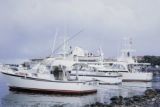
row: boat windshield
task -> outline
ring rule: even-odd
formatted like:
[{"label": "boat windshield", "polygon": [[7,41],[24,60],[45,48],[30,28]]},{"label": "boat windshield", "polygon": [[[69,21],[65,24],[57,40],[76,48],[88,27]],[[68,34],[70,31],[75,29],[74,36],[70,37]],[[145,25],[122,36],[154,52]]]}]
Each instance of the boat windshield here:
[{"label": "boat windshield", "polygon": [[123,65],[119,64],[113,64],[112,66],[112,70],[113,69],[125,70],[125,67]]},{"label": "boat windshield", "polygon": [[93,71],[95,70],[94,67],[91,67],[86,64],[75,64],[72,66],[72,70],[87,71],[92,70],[90,71],[94,70]]},{"label": "boat windshield", "polygon": [[129,70],[141,72],[145,72],[147,70],[148,66],[140,64],[129,64],[128,67]]}]

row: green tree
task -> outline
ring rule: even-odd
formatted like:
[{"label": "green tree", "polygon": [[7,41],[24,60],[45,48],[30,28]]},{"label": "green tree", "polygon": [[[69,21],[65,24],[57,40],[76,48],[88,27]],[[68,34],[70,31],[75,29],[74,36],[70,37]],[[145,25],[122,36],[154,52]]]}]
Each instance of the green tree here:
[{"label": "green tree", "polygon": [[140,61],[139,59],[139,62],[146,63],[151,63],[152,66],[159,65],[160,65],[160,56],[152,56],[146,55],[148,56],[144,56]]}]

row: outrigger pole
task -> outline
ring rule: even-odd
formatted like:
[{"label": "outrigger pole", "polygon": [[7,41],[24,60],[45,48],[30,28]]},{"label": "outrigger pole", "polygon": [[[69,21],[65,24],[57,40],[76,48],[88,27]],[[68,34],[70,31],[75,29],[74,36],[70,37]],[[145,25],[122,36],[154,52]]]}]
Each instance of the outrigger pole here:
[{"label": "outrigger pole", "polygon": [[52,49],[51,56],[53,55],[56,42],[56,40],[58,33],[57,29],[56,28],[55,37],[54,35],[54,40]]},{"label": "outrigger pole", "polygon": [[[67,42],[71,40],[77,36],[82,32],[83,32],[83,29],[81,30],[70,37],[69,39],[65,40],[65,42]],[[64,42],[58,46],[52,53],[53,54],[54,53],[62,47],[65,43]]]}]

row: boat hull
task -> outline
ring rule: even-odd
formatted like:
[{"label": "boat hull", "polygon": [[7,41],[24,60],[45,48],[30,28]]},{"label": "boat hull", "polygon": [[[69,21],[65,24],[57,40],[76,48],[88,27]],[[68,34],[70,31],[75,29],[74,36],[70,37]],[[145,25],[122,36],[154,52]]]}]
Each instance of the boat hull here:
[{"label": "boat hull", "polygon": [[108,85],[117,85],[122,83],[122,81],[121,77],[107,77],[103,76],[105,77],[91,76],[79,76],[79,79],[82,80],[99,80],[100,85],[101,84]]},{"label": "boat hull", "polygon": [[97,92],[97,90],[95,86],[89,82],[90,83],[86,82],[66,81],[54,81],[41,79],[35,78],[31,78],[20,76],[15,75],[6,73],[2,73],[3,77],[7,80],[7,83],[10,88],[10,90],[17,90],[21,91],[36,92],[51,93],[55,93],[72,94],[84,94],[93,93]]},{"label": "boat hull", "polygon": [[[117,73],[108,74],[110,73],[105,73],[97,72],[99,73],[89,72],[85,72],[81,71],[83,72],[77,72],[79,73],[78,76],[79,80],[99,80],[99,82],[100,84],[113,85],[121,84],[122,82],[122,76],[115,74]],[[74,72],[72,71],[71,75],[74,79],[76,76],[76,72]]]},{"label": "boat hull", "polygon": [[132,72],[134,73],[128,72],[124,73],[120,73],[122,74],[122,81],[125,82],[148,82],[152,81],[153,77],[153,74],[151,73],[137,72]]}]

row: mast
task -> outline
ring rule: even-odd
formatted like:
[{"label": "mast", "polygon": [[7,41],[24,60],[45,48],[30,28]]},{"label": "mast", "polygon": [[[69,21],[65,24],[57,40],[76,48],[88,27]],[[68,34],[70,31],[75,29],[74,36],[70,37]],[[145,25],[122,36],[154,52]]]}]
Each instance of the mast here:
[{"label": "mast", "polygon": [[132,39],[130,38],[126,38],[124,39],[125,41],[125,45],[124,50],[123,50],[126,57],[128,57],[132,58],[132,52],[134,52],[134,50],[132,48]]},{"label": "mast", "polygon": [[[78,80],[78,70],[76,68],[76,80]],[[78,65],[79,60],[77,55],[76,58],[76,62]]]},{"label": "mast", "polygon": [[54,53],[55,45],[56,44],[56,40],[58,33],[57,29],[56,29],[54,38],[52,50],[51,57]]},{"label": "mast", "polygon": [[104,66],[104,54],[101,47],[99,48],[100,54],[100,60],[101,66]]},{"label": "mast", "polygon": [[66,36],[64,34],[64,39],[63,52],[63,56],[65,60],[66,57]]}]

